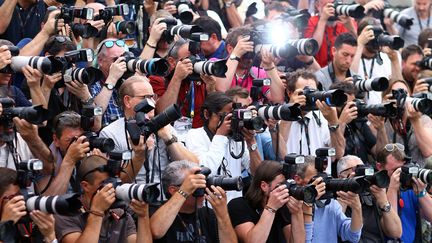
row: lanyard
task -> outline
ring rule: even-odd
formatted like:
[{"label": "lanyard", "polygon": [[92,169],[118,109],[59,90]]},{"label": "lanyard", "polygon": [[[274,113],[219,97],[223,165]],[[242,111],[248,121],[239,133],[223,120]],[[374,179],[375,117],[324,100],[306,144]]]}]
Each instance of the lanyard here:
[{"label": "lanyard", "polygon": [[[422,32],[423,28],[423,27],[419,16],[417,12],[415,10],[416,14],[419,24],[420,29]],[[426,28],[428,28],[430,23],[430,16],[431,6],[430,6],[428,11],[428,15],[427,24]]]},{"label": "lanyard", "polygon": [[[246,81],[248,77],[248,73],[243,74],[241,84],[239,85],[238,80],[238,75],[235,73],[236,86],[239,86],[245,88],[246,88],[248,87],[244,87],[245,79]],[[247,83],[246,84],[247,86]]]},{"label": "lanyard", "polygon": [[194,116],[195,100],[195,90],[194,86],[195,86],[193,81],[191,81],[190,84],[190,118],[192,118],[193,120]]},{"label": "lanyard", "polygon": [[299,154],[302,155],[302,140],[303,136],[302,135],[303,131],[303,127],[304,127],[306,139],[308,150],[308,155],[311,155],[310,142],[308,126],[309,124],[309,118],[305,117],[305,118],[299,121],[299,122],[301,125],[301,132],[300,136],[301,136],[299,143],[300,143],[300,149]]},{"label": "lanyard", "polygon": [[29,11],[24,22],[22,20],[21,16],[21,12],[18,6],[15,6],[15,10],[16,8],[18,15],[17,13],[19,21],[22,31],[24,31],[24,27],[25,27],[28,21],[33,14],[34,11],[36,7],[36,5],[33,5]]},{"label": "lanyard", "polygon": [[375,62],[375,58],[372,59],[372,61],[369,74],[367,72],[365,63],[364,58],[361,58],[363,66],[364,75],[365,79],[368,79],[372,77],[372,75],[374,67]]}]

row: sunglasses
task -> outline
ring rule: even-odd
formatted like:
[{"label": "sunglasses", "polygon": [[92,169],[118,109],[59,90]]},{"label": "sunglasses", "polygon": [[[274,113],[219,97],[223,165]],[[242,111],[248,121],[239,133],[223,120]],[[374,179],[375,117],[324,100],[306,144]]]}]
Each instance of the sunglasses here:
[{"label": "sunglasses", "polygon": [[[118,46],[119,47],[125,47],[126,45],[125,41],[123,40],[110,40],[103,42],[103,46],[105,46],[107,48],[111,48],[115,45],[114,44]],[[97,55],[98,54],[99,54],[102,49],[102,46],[98,51]]]},{"label": "sunglasses", "polygon": [[54,39],[55,41],[59,43],[63,43],[67,41],[67,42],[71,42],[71,39],[69,37],[65,36],[56,36]]},{"label": "sunglasses", "polygon": [[393,143],[389,144],[386,144],[384,148],[387,152],[392,152],[396,149],[400,150],[398,151],[403,151],[405,150],[405,146],[399,143]]}]

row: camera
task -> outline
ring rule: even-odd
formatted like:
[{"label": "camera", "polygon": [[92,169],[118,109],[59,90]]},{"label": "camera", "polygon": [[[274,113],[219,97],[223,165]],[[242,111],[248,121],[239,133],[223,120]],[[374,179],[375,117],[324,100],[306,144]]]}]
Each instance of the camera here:
[{"label": "camera", "polygon": [[103,111],[101,107],[92,105],[83,105],[80,115],[81,119],[80,120],[80,124],[81,128],[85,131],[90,131],[91,129],[94,125],[94,116],[101,116],[103,115]]},{"label": "camera", "polygon": [[285,177],[286,178],[291,179],[296,175],[297,171],[297,165],[300,164],[304,164],[305,160],[304,156],[303,155],[299,155],[292,153],[293,154],[289,154],[284,157],[284,161],[282,169],[282,172]]},{"label": "camera", "polygon": [[412,189],[412,178],[416,178],[420,179],[423,183],[425,183],[429,185],[432,184],[432,175],[431,170],[427,169],[420,169],[417,164],[410,162],[408,163],[407,163],[401,167],[400,182],[400,186],[401,190],[405,190]]},{"label": "camera", "polygon": [[82,206],[80,198],[80,195],[76,193],[71,193],[73,194],[69,194],[54,196],[32,196],[26,200],[26,207],[28,211],[39,210],[43,212],[58,215],[72,216],[80,214],[80,210]]},{"label": "camera", "polygon": [[380,27],[374,26],[376,27],[372,27],[375,37],[376,38],[371,40],[365,45],[367,46],[374,50],[379,50],[379,48],[383,46],[387,46],[394,50],[398,50],[404,46],[404,41],[400,36],[394,35],[389,35],[383,31],[381,27]]},{"label": "camera", "polygon": [[285,182],[285,186],[286,184],[288,191],[289,189],[289,195],[293,197],[298,200],[301,200],[307,203],[311,203],[315,202],[315,199],[318,194],[317,190],[316,190],[314,185],[299,186],[292,180],[290,180]]},{"label": "camera", "polygon": [[116,29],[117,33],[121,32],[124,34],[131,34],[135,33],[136,27],[136,26],[135,22],[131,21],[118,21],[114,23],[114,25]]},{"label": "camera", "polygon": [[303,30],[307,27],[308,23],[309,20],[311,16],[307,9],[303,9],[299,10],[293,7],[289,7],[286,12],[286,14],[282,14],[282,19],[295,25],[299,31],[299,32],[303,33]]},{"label": "camera", "polygon": [[235,141],[239,142],[245,140],[241,131],[243,127],[249,130],[253,130],[258,131],[264,128],[264,120],[260,117],[254,117],[252,111],[248,109],[242,109],[241,103],[233,103],[233,107],[231,121],[231,138]]},{"label": "camera", "polygon": [[429,86],[429,88],[428,90],[431,94],[432,92],[432,78],[425,78],[423,82],[428,84]]},{"label": "camera", "polygon": [[129,73],[135,73],[137,69],[138,70],[142,73],[146,75],[165,76],[168,74],[169,70],[169,64],[167,60],[166,59],[158,58],[145,59],[135,58],[133,53],[129,52],[125,52],[122,56],[125,57],[126,66]]},{"label": "camera", "polygon": [[271,119],[277,120],[294,121],[301,119],[301,110],[298,104],[283,104],[285,105],[267,106],[261,106],[258,110],[258,116],[266,120]]},{"label": "camera", "polygon": [[43,168],[43,163],[41,160],[37,159],[30,159],[26,161],[22,161],[18,163],[18,170],[33,171],[41,171]]},{"label": "camera", "polygon": [[115,16],[124,16],[129,14],[129,6],[126,4],[121,4],[113,6],[103,8],[105,9],[100,9],[99,11],[99,15],[95,16],[94,18],[95,22],[97,20],[104,20],[105,24],[106,23],[110,22],[113,18]]},{"label": "camera", "polygon": [[365,15],[364,11],[365,11],[364,7],[362,5],[358,4],[345,4],[341,2],[335,2],[334,5],[335,10],[335,14],[336,16],[339,15],[347,16],[359,19],[359,18],[363,18]]},{"label": "camera", "polygon": [[385,91],[389,86],[389,80],[385,77],[378,77],[365,80],[361,80],[363,79],[358,75],[353,75],[353,81],[355,86],[357,90],[361,92],[378,91]]},{"label": "camera", "polygon": [[226,77],[225,74],[226,73],[228,69],[226,65],[227,60],[216,60],[214,61],[202,59],[198,56],[191,56],[189,57],[192,63],[193,67],[193,73],[188,77],[192,80],[200,80],[200,74],[213,75],[211,76],[220,77]]},{"label": "camera", "polygon": [[157,201],[160,194],[160,190],[158,188],[158,183],[138,184],[125,183],[120,185],[119,185],[115,188],[116,198],[126,202],[130,202],[133,199],[141,201],[148,203],[155,202]]},{"label": "camera", "polygon": [[[223,190],[227,191],[232,190],[241,191],[243,188],[243,182],[241,177],[240,176],[236,177],[231,177],[219,175],[211,176],[210,177],[211,171],[209,168],[205,167],[201,167],[201,170],[196,172],[195,174],[201,174],[205,175],[206,179],[206,185],[209,189],[211,185],[212,185],[216,187],[218,186],[222,188]],[[193,194],[193,196],[196,197],[204,196],[205,192],[206,191],[202,188],[198,188]]]},{"label": "camera", "polygon": [[[425,57],[420,61],[416,62],[416,65],[419,67],[424,70],[425,69],[432,70],[432,58],[431,56],[427,56]],[[430,80],[430,78],[427,79]]]},{"label": "camera", "polygon": [[2,105],[3,111],[0,117],[0,122],[5,123],[12,122],[13,117],[18,117],[25,120],[30,123],[38,125],[49,118],[49,111],[43,108],[42,105],[29,107],[14,107],[15,103],[13,99],[9,98],[0,98],[0,102]]},{"label": "camera", "polygon": [[57,19],[63,19],[65,23],[72,23],[74,20],[74,18],[78,18],[86,20],[91,20],[93,19],[94,11],[92,8],[80,8],[76,7],[62,6],[60,10],[60,14],[57,17]]},{"label": "camera", "polygon": [[170,43],[174,40],[174,36],[177,35],[181,36],[182,38],[189,39],[196,42],[207,41],[209,40],[209,36],[208,34],[204,32],[202,28],[196,25],[179,25],[175,26],[171,25],[168,25],[166,31],[164,31],[162,39],[168,41],[166,42]]},{"label": "camera", "polygon": [[307,111],[312,110],[316,110],[318,109],[314,103],[318,100],[323,101],[328,105],[334,107],[339,107],[343,105],[346,101],[348,99],[343,90],[335,89],[327,91],[319,91],[306,86],[303,91],[303,93],[306,97],[306,106],[302,109]]},{"label": "camera", "polygon": [[130,150],[127,150],[119,152],[117,151],[112,151],[107,154],[109,154],[109,158],[113,160],[121,161],[126,160],[131,160],[132,158],[132,151]]},{"label": "camera", "polygon": [[146,119],[146,113],[147,113],[154,109],[155,105],[151,99],[144,99],[133,108],[136,113],[135,119],[133,119],[126,121],[126,128],[130,136],[131,140],[133,144],[138,145],[140,139],[140,135],[144,135],[145,141],[149,136],[150,134],[155,133],[160,129],[165,126],[175,121],[181,117],[181,112],[179,107],[175,104],[171,105],[162,112],[156,116],[151,119]]},{"label": "camera", "polygon": [[387,173],[387,170],[382,170],[375,173],[373,167],[364,165],[358,165],[355,169],[355,177],[356,181],[360,184],[363,190],[367,190],[370,186],[375,185],[379,187],[380,188],[385,188],[389,187],[390,179]]},{"label": "camera", "polygon": [[357,106],[358,117],[361,118],[361,117],[365,117],[369,114],[376,115],[374,116],[389,117],[394,117],[397,113],[397,109],[394,102],[389,102],[380,104],[370,105],[366,104],[363,100],[357,99],[354,100],[356,106]]},{"label": "camera", "polygon": [[85,39],[91,38],[97,36],[99,32],[97,28],[93,27],[92,25],[88,23],[84,24],[75,23],[71,23],[71,27],[70,25],[72,31],[75,36],[79,36]]},{"label": "camera", "polygon": [[[305,38],[303,39],[293,40],[289,40],[285,45],[279,46],[281,45],[265,44],[256,44],[254,49],[255,53],[259,53],[263,49],[268,49],[275,57],[284,58],[291,58],[300,55],[314,56],[318,52],[319,48],[318,43],[316,40],[309,38]],[[259,42],[261,41],[256,41]]]},{"label": "camera", "polygon": [[11,64],[7,65],[7,66],[0,70],[0,73],[8,73],[12,74],[15,73],[22,72],[22,68],[28,65],[44,74],[50,74],[52,67],[50,59],[46,57],[34,56],[12,56],[11,60]]},{"label": "camera", "polygon": [[102,153],[110,152],[114,149],[115,145],[113,139],[109,138],[106,138],[98,137],[96,133],[94,132],[86,132],[82,135],[86,136],[88,143],[89,141],[90,146],[90,150],[92,150],[95,148],[100,149]]},{"label": "camera", "polygon": [[[259,79],[253,79],[252,84],[252,86],[250,90],[250,96],[252,99],[254,103],[253,103],[255,106],[255,103],[258,104],[258,101],[263,98],[265,98],[262,94],[262,87],[265,86],[270,86],[271,84],[271,79],[267,78],[263,78]],[[256,106],[258,106],[257,104]]]},{"label": "camera", "polygon": [[64,72],[63,79],[64,77],[64,82],[78,81],[81,83],[86,84],[90,84],[101,79],[102,77],[102,73],[100,70],[93,67],[81,68],[77,68],[73,67],[73,68],[68,69]]},{"label": "camera", "polygon": [[323,147],[324,148],[319,148],[315,150],[315,167],[318,173],[318,176],[322,176],[323,178],[328,175],[324,172],[326,170],[328,163],[328,157],[332,157],[336,155],[336,150],[335,148]]},{"label": "camera", "polygon": [[192,3],[188,0],[178,0],[174,2],[174,3],[177,8],[177,10],[179,18],[183,24],[189,24],[192,22],[193,18],[192,7]]},{"label": "camera", "polygon": [[84,48],[86,49],[75,50],[66,52],[64,58],[69,62],[75,63],[78,62],[92,62],[94,54],[92,49],[88,48]]},{"label": "camera", "polygon": [[388,8],[386,7],[383,11],[384,18],[385,17],[390,19],[394,22],[397,23],[404,28],[409,30],[410,28],[413,24],[413,18],[410,18],[410,17],[390,8]]},{"label": "camera", "polygon": [[413,95],[415,96],[413,97],[409,97],[404,89],[398,89],[396,90],[392,90],[392,98],[394,99],[401,100],[402,102],[402,106],[403,104],[404,108],[407,102],[412,104],[413,108],[417,111],[422,113],[428,115],[432,114],[432,100],[428,98],[430,97],[423,98],[419,98],[415,97],[416,96],[422,96],[422,94]]}]

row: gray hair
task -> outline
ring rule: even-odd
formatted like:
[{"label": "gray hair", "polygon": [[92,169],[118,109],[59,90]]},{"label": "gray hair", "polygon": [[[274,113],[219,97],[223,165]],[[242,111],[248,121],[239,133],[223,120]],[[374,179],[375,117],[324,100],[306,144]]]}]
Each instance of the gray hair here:
[{"label": "gray hair", "polygon": [[347,155],[343,157],[337,162],[337,174],[339,177],[340,172],[345,170],[347,169],[347,165],[349,161],[354,160],[355,160],[361,163],[362,164],[364,164],[362,160],[358,157],[353,155]]},{"label": "gray hair", "polygon": [[303,164],[298,164],[297,167],[296,173],[300,178],[304,179],[305,177],[306,171],[309,166],[314,166],[315,164],[315,156],[304,156],[304,160],[305,160]]},{"label": "gray hair", "polygon": [[171,163],[169,163],[165,169],[162,174],[162,184],[163,190],[167,198],[170,198],[171,196],[168,191],[168,187],[172,185],[176,186],[180,186],[183,182],[185,178],[185,174],[184,171],[186,170],[190,170],[198,165],[194,163],[186,160],[181,160],[179,161],[175,161]]},{"label": "gray hair", "polygon": [[176,41],[172,42],[168,50],[168,57],[171,57],[175,59],[178,59],[178,54],[179,50],[183,45],[188,44],[189,44],[190,41],[182,38],[180,38]]}]

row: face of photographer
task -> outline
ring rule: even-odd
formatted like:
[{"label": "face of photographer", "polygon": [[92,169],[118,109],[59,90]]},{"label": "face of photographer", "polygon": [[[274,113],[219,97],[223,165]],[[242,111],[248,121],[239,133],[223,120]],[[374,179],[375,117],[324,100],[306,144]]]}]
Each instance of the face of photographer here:
[{"label": "face of photographer", "polygon": [[341,72],[346,73],[349,69],[353,61],[355,53],[356,53],[357,47],[346,44],[341,44],[343,45],[339,48],[332,47],[332,53],[334,57],[333,59],[333,63],[335,67],[335,69],[339,69]]},{"label": "face of photographer", "polygon": [[[106,79],[111,78],[110,83],[115,85],[117,81],[121,78],[126,70],[126,64],[123,57],[121,57],[125,51],[124,46],[119,46],[116,39],[108,39],[104,41],[103,46],[99,52],[98,57],[98,61],[100,69]],[[112,46],[110,45],[112,42]]]},{"label": "face of photographer", "polygon": [[431,4],[430,0],[414,0],[414,7],[420,18],[424,19],[427,18],[429,13]]},{"label": "face of photographer", "polygon": [[413,82],[418,79],[417,78],[421,70],[419,66],[416,63],[422,60],[424,56],[417,53],[412,53],[414,54],[409,55],[406,60],[402,60],[402,74],[406,81],[415,83]]},{"label": "face of photographer", "polygon": [[84,192],[84,205],[91,209],[89,210],[95,211],[100,213],[104,213],[114,202],[116,198],[115,195],[115,189],[111,183],[109,183],[101,188],[100,188],[103,182],[110,177],[107,172],[94,171],[92,174],[92,178],[81,181],[81,186]]},{"label": "face of photographer", "polygon": [[254,51],[253,47],[254,45],[252,41],[250,41],[250,36],[239,36],[237,39],[237,45],[233,46],[229,44],[228,43],[226,48],[229,55],[233,54],[241,59],[237,67],[237,69],[243,70],[251,68],[253,63],[253,59],[247,58],[244,57],[245,54],[249,52],[253,52]]},{"label": "face of photographer", "polygon": [[[189,51],[189,46],[187,42],[179,47],[172,47],[168,54],[168,59],[167,59],[170,65],[170,71],[171,73],[174,69],[173,79],[175,79],[179,81],[181,81],[188,77],[193,71],[193,66],[191,61],[188,57],[192,54]],[[177,53],[173,53],[173,49],[177,49]]]},{"label": "face of photographer", "polygon": [[[210,131],[214,134],[226,136],[229,134],[231,127],[232,107],[232,103],[229,103],[224,106],[222,110],[217,113],[213,113],[209,114],[208,110],[204,110],[204,115],[208,121],[208,127]],[[223,121],[221,120],[223,117]]]},{"label": "face of photographer", "polygon": [[[123,103],[124,105],[124,110],[126,118],[129,118],[136,115],[135,114],[134,107],[145,98],[149,98],[156,102],[155,97],[156,99],[156,97],[153,91],[152,87],[148,81],[144,80],[142,81],[144,82],[133,82],[129,85],[131,85],[131,91],[134,93],[129,95],[127,93],[124,97]],[[153,110],[148,113],[147,114],[148,118],[150,119],[154,117],[154,110]],[[143,77],[142,79],[147,79]]]}]

